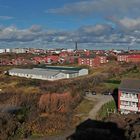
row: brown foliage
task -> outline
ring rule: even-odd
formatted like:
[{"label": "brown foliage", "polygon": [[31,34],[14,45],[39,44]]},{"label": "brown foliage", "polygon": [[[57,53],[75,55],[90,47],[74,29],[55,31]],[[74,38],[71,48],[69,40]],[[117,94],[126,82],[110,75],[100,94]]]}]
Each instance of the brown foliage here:
[{"label": "brown foliage", "polygon": [[5,113],[0,113],[0,140],[6,140],[11,136],[13,136],[16,131],[17,127],[18,127],[18,123],[16,119],[16,118],[9,114]]},{"label": "brown foliage", "polygon": [[67,112],[70,106],[70,102],[72,98],[70,94],[71,93],[65,93],[61,94],[55,93],[51,93],[53,94],[44,94],[40,97],[39,104],[39,109],[44,112],[50,112],[48,113],[57,112]]},{"label": "brown foliage", "polygon": [[36,120],[31,122],[29,125],[31,130],[35,133],[46,134],[50,134],[58,132],[67,128],[67,118],[65,114],[59,114],[54,113],[50,114],[47,118],[47,120],[45,117],[41,117]]}]

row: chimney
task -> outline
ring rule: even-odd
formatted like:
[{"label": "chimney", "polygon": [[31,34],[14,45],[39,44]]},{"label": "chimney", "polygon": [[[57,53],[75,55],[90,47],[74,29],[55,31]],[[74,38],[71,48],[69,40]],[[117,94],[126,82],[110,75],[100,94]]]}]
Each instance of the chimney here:
[{"label": "chimney", "polygon": [[75,50],[78,50],[78,44],[79,43],[75,42]]}]

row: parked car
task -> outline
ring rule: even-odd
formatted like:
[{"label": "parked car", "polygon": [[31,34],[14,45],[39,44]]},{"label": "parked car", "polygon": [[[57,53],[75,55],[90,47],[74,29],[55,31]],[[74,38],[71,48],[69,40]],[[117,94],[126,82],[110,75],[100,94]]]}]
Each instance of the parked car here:
[{"label": "parked car", "polygon": [[96,95],[96,92],[94,91],[92,91],[92,95]]},{"label": "parked car", "polygon": [[111,95],[113,94],[109,91],[105,91],[107,92],[103,92],[102,95]]},{"label": "parked car", "polygon": [[92,91],[88,90],[90,91],[85,91],[85,94],[88,95],[96,95],[96,92],[94,91]]}]

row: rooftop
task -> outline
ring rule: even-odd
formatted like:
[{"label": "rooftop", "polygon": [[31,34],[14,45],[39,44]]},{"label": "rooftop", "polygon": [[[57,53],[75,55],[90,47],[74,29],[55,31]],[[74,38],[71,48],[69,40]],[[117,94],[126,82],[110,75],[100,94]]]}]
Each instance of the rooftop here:
[{"label": "rooftop", "polygon": [[58,71],[50,71],[43,69],[36,69],[38,68],[32,69],[24,69],[14,68],[10,70],[9,71],[9,72],[20,73],[24,74],[28,74],[41,75],[47,75],[51,76],[55,75],[59,73]]},{"label": "rooftop", "polygon": [[14,68],[8,71],[11,72],[18,73],[27,74],[42,75],[53,76],[58,74],[61,73],[69,74],[76,73],[79,71],[77,70],[78,71],[70,70],[64,70],[54,69],[56,70],[48,69],[37,68],[29,69],[24,69]]},{"label": "rooftop", "polygon": [[119,88],[119,89],[123,90],[127,90],[136,92],[140,92],[140,80],[138,79],[125,79],[123,80],[122,80],[120,85]]},{"label": "rooftop", "polygon": [[59,66],[46,66],[45,69],[54,70],[67,71],[78,71],[82,69],[82,68],[75,67],[71,67]]},{"label": "rooftop", "polygon": [[89,54],[91,55],[81,55],[80,59],[81,58],[95,58],[97,56],[93,55]]}]

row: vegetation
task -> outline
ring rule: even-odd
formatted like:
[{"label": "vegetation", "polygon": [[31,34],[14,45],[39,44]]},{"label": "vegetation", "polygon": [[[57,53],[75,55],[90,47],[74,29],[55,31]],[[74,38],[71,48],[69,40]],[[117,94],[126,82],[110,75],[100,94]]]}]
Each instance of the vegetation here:
[{"label": "vegetation", "polygon": [[90,111],[94,106],[96,103],[97,102],[90,101],[86,99],[82,100],[81,102],[76,108],[74,112],[75,116],[77,117],[81,120],[87,116]]},{"label": "vegetation", "polygon": [[114,100],[111,101],[103,105],[101,109],[99,111],[97,117],[99,119],[103,119],[110,115],[110,114],[115,112],[117,109],[116,105]]},{"label": "vegetation", "polygon": [[[100,93],[104,91],[104,90],[117,88],[120,82],[121,78],[128,77],[140,77],[139,72],[140,67],[133,65],[124,65],[116,64],[112,66],[112,63],[110,63],[94,69],[90,69],[90,75],[76,78],[72,79],[66,79],[52,82],[50,81],[45,81],[22,78],[12,76],[4,75],[4,71],[13,67],[11,66],[0,67],[0,89],[2,89],[0,96],[0,106],[8,105],[20,107],[24,108],[17,114],[11,115],[2,119],[6,114],[0,114],[0,121],[7,123],[0,123],[1,124],[0,128],[9,129],[5,131],[2,130],[1,138],[6,139],[15,134],[20,137],[24,137],[32,132],[33,135],[49,135],[59,133],[67,128],[69,128],[74,124],[76,124],[78,120],[74,120],[72,115],[79,114],[85,114],[82,116],[86,116],[87,112],[95,105],[89,101],[83,99],[83,92],[86,90],[92,90],[97,92],[95,93]],[[114,109],[115,105],[114,102],[111,102],[102,107],[103,108],[99,112],[99,117],[103,118],[107,116],[106,109]],[[9,119],[12,123],[9,124],[7,121]],[[11,124],[10,128],[7,127]]]}]

